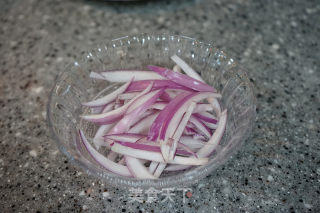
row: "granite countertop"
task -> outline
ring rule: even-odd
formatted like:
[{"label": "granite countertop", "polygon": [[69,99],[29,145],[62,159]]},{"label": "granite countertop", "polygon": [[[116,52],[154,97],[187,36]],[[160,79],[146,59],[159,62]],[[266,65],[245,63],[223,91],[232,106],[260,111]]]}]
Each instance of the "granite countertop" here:
[{"label": "granite countertop", "polygon": [[[14,0],[0,3],[0,161],[0,205],[3,212],[70,212],[74,211],[101,212],[277,212],[320,212],[320,149],[319,143],[320,131],[319,127],[320,109],[320,53],[319,49],[320,27],[319,22],[320,6],[319,1],[313,0],[300,1],[296,0],[270,1],[238,0],[158,0],[136,3],[109,3],[105,1],[73,0]],[[167,32],[185,35],[213,43],[227,52],[245,67],[256,90],[258,104],[256,126],[251,137],[236,155],[224,165],[192,188],[192,196],[186,197],[184,202],[180,192],[176,192],[173,201],[148,203],[128,202],[130,191],[123,191],[113,188],[77,169],[58,150],[56,145],[49,135],[46,123],[46,105],[49,92],[57,73],[81,51],[97,41],[141,32]]]}]

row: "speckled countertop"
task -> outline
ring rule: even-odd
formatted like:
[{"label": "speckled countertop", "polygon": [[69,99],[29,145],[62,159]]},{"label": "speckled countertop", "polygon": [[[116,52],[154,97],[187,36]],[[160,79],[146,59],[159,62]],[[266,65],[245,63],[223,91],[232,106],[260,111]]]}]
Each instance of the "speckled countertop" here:
[{"label": "speckled countertop", "polygon": [[[190,0],[152,1],[120,4],[101,1],[69,0],[18,0],[0,2],[0,191],[0,212],[70,212],[74,211],[101,212],[266,212],[320,212],[320,148],[319,143],[320,131],[319,127],[320,109],[320,50],[319,46],[320,30],[319,20],[320,4],[317,0],[256,1],[252,0]],[[247,70],[251,80],[255,86],[258,101],[256,127],[251,137],[237,155],[215,172],[192,188],[192,196],[184,201],[177,191],[173,202],[164,203],[131,203],[127,200],[129,192],[115,189],[84,173],[78,171],[57,149],[56,145],[49,135],[46,123],[46,105],[49,91],[58,72],[81,50],[91,46],[92,42],[140,32],[167,32],[182,34],[216,44],[240,62]]]}]

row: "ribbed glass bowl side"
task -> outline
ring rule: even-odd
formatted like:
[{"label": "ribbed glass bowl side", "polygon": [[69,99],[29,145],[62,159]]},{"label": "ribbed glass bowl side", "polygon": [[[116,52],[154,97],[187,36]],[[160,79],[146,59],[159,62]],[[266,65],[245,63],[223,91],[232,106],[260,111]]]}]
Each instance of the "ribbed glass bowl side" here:
[{"label": "ribbed glass bowl side", "polygon": [[[229,158],[241,145],[251,132],[255,117],[255,99],[252,87],[246,75],[231,58],[227,57],[225,53],[217,49],[213,46],[188,37],[163,34],[155,35],[143,34],[134,36],[128,36],[100,43],[90,51],[84,53],[78,60],[68,66],[58,77],[50,95],[47,111],[49,129],[60,150],[69,158],[71,162],[79,166],[87,172],[100,178],[109,184],[120,188],[133,187],[145,188],[150,187],[160,188],[178,185],[183,186],[193,184],[210,173]],[[157,180],[138,180],[131,178],[120,177],[100,167],[90,156],[79,141],[77,129],[81,128],[90,142],[94,134],[96,127],[80,119],[80,115],[84,113],[86,108],[82,107],[81,103],[95,98],[101,90],[105,90],[101,95],[109,92],[120,86],[105,81],[90,79],[88,74],[92,71],[116,70],[121,69],[146,69],[146,65],[155,65],[173,67],[174,64],[170,58],[174,54],[178,55],[200,73],[204,80],[215,88],[222,94],[221,107],[228,110],[227,126],[224,135],[217,149],[207,165],[179,172],[166,174]]]}]

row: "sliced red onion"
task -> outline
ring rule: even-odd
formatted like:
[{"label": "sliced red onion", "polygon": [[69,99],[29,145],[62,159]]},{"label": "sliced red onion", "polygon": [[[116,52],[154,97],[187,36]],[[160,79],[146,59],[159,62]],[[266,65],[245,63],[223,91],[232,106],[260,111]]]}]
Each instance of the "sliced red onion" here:
[{"label": "sliced red onion", "polygon": [[150,114],[140,120],[131,127],[128,131],[130,133],[148,133],[150,127],[155,120],[159,113],[160,112],[156,112],[151,114]]},{"label": "sliced red onion", "polygon": [[[154,172],[154,176],[157,177],[159,177],[161,175],[167,164],[165,163],[158,163],[152,162],[156,164],[152,165],[152,167],[149,167],[149,172]],[[198,157],[191,149],[183,144],[179,143],[178,144],[178,148],[180,148],[186,150],[187,150],[188,153],[192,153],[193,156]],[[176,153],[181,155],[182,153],[178,152],[180,151],[178,149]]]},{"label": "sliced red onion", "polygon": [[216,90],[210,86],[200,81],[183,74],[176,72],[173,71],[166,68],[155,66],[153,66],[149,65],[148,68],[153,71],[166,78],[186,87],[190,88],[197,91],[206,92],[216,92]]},{"label": "sliced red onion", "polygon": [[93,72],[91,72],[89,76],[91,78],[96,79],[105,80],[104,76],[99,73]]},{"label": "sliced red onion", "polygon": [[[120,144],[116,143],[111,147],[111,150],[120,154],[133,157],[135,158],[142,159],[159,162],[165,163],[165,162],[161,154],[162,153],[148,151],[136,149],[124,146]],[[173,160],[168,162],[168,163],[186,165],[203,165],[207,163],[208,162],[208,158],[196,158],[192,157],[188,158],[189,157],[184,157],[176,156]]]},{"label": "sliced red onion", "polygon": [[174,109],[175,109],[177,104],[181,102],[184,98],[191,94],[190,92],[185,92],[183,93],[172,100],[159,114],[156,119],[151,126],[148,135],[148,139],[154,141],[159,137],[160,130],[168,116],[170,117],[174,113]]},{"label": "sliced red onion", "polygon": [[121,119],[121,118],[126,111],[129,106],[136,100],[150,91],[152,87],[152,85],[151,83],[148,87],[137,96],[131,100],[126,104],[112,111],[106,113],[91,115],[86,115],[80,116],[84,119],[95,123],[101,124],[105,124],[112,123]]},{"label": "sliced red onion", "polygon": [[[205,82],[200,75],[196,72],[184,61],[179,57],[176,55],[175,55],[171,57],[172,60],[185,71],[186,74],[192,78],[196,79],[201,82],[205,83]],[[208,98],[210,99],[207,99],[209,103],[213,106],[215,113],[216,111],[217,116],[220,116],[221,110],[220,105],[217,99],[212,98]]]},{"label": "sliced red onion", "polygon": [[169,170],[170,172],[175,171],[179,171],[184,170],[192,167],[188,165],[170,165],[168,166],[163,170],[168,172]]},{"label": "sliced red onion", "polygon": [[92,107],[91,109],[91,113],[93,114],[97,114],[101,113],[105,106],[100,106],[96,107]]},{"label": "sliced red onion", "polygon": [[150,163],[149,170],[150,173],[153,174],[159,164],[158,162],[154,162],[154,161]]},{"label": "sliced red onion", "polygon": [[218,117],[220,116],[221,112],[221,108],[219,103],[217,99],[215,98],[208,98],[208,100],[207,98],[208,102],[212,105],[213,109]]},{"label": "sliced red onion", "polygon": [[[174,98],[178,95],[182,94],[184,92],[188,90],[183,90],[177,89],[173,90],[171,89],[167,89],[166,91],[172,100]],[[196,92],[191,90],[190,90],[189,92]]]},{"label": "sliced red onion", "polygon": [[218,121],[217,120],[214,116],[209,113],[205,112],[200,112],[202,113],[195,113],[192,115],[202,120],[203,121],[210,123],[217,124]]},{"label": "sliced red onion", "polygon": [[[105,146],[111,148],[107,160],[107,166],[110,171],[114,170],[113,166],[122,166],[122,172],[130,173],[134,177],[138,179],[154,179],[159,177],[165,169],[174,171],[184,169],[194,165],[202,165],[208,162],[208,156],[217,148],[204,148],[209,144],[202,140],[211,137],[211,146],[215,144],[221,131],[222,119],[220,104],[216,98],[221,97],[213,88],[206,84],[200,76],[178,56],[171,57],[177,64],[172,70],[155,66],[148,66],[153,71],[123,70],[108,71],[100,73],[91,72],[90,77],[116,82],[127,82],[115,91],[104,97],[84,104],[99,114],[81,116],[85,119],[101,125],[93,139],[96,146]],[[123,158],[116,164],[115,160],[119,155]],[[181,67],[187,75],[181,74]],[[202,158],[199,154],[209,154]],[[206,98],[209,104],[201,101]],[[214,111],[217,118],[209,112]],[[144,165],[148,161],[149,169]],[[133,77],[135,81],[129,82]],[[168,164],[179,164],[177,165],[167,165]]]},{"label": "sliced red onion", "polygon": [[111,124],[101,125],[98,129],[93,139],[93,142],[96,148],[98,149],[102,146],[107,146],[108,148],[108,146],[107,142],[106,144],[103,137],[107,132],[111,130],[114,125],[113,123]]},{"label": "sliced red onion", "polygon": [[207,111],[211,111],[213,110],[213,106],[212,108],[211,104],[206,104],[200,103],[198,104],[197,105],[195,109],[194,108],[194,113],[198,113]]},{"label": "sliced red onion", "polygon": [[160,141],[160,147],[162,156],[164,160],[164,162],[168,162],[169,160],[170,146],[164,141]]},{"label": "sliced red onion", "polygon": [[118,97],[119,100],[130,100],[136,96],[140,94],[140,92],[129,92],[127,93],[119,94]]},{"label": "sliced red onion", "polygon": [[194,116],[191,116],[191,117],[189,121],[193,124],[194,124],[195,127],[208,138],[210,138],[212,133],[211,134],[211,130],[198,118]]},{"label": "sliced red onion", "polygon": [[227,110],[224,110],[221,114],[219,121],[218,127],[209,141],[197,152],[198,156],[202,157],[206,157],[208,156],[215,150],[219,143],[222,137],[226,127],[227,115]]},{"label": "sliced red onion", "polygon": [[[143,150],[147,151],[156,152],[160,153],[161,152],[160,148],[160,144],[150,143],[135,143],[123,141],[116,141],[116,143],[118,143],[124,146],[129,147],[135,149]],[[195,155],[195,154],[192,150],[188,151],[186,151],[182,149],[178,149],[177,152],[178,155],[182,155],[186,156]]]},{"label": "sliced red onion", "polygon": [[203,121],[204,124],[210,129],[212,130],[209,132],[213,132],[213,130],[217,129],[217,126],[219,125],[211,123]]},{"label": "sliced red onion", "polygon": [[[210,139],[197,153],[198,157],[206,157],[210,155],[217,147],[222,137],[226,127],[227,115],[227,110],[224,110],[221,114],[218,125],[218,127],[211,138]],[[174,171],[183,170],[189,168],[189,166],[174,165],[170,165],[164,170],[169,171]]]},{"label": "sliced red onion", "polygon": [[135,178],[140,179],[155,179],[158,177],[153,176],[143,164],[140,160],[129,156],[125,156],[125,161],[128,168],[131,173]]},{"label": "sliced red onion", "polygon": [[186,127],[184,131],[184,134],[189,135],[193,135],[197,134],[197,132],[193,127],[187,126]]},{"label": "sliced red onion", "polygon": [[118,143],[124,146],[134,148],[132,149],[137,149],[142,150],[156,152],[160,152],[160,146],[156,146],[156,144],[153,144],[153,145],[142,143],[144,144],[139,143],[135,143],[120,141],[116,141],[116,143]]},{"label": "sliced red onion", "polygon": [[[131,80],[133,78],[136,80],[134,81],[145,80],[160,80],[165,79],[160,75],[159,75],[156,73],[148,71],[130,70],[118,70],[114,71],[109,71],[101,72],[100,75],[104,76],[104,80],[107,80],[111,82],[127,82]],[[97,77],[100,79],[102,78]],[[96,74],[95,77],[97,76]]]},{"label": "sliced red onion", "polygon": [[[178,141],[177,150],[183,150],[187,152],[189,154],[185,154],[189,156],[190,154],[194,156],[194,157],[198,157],[197,155],[192,149],[185,145],[179,142]],[[183,155],[182,152],[178,151],[175,153],[182,155]]]},{"label": "sliced red onion", "polygon": [[[118,164],[120,164],[120,165],[125,165],[127,163],[125,162],[125,157],[123,157],[119,160]],[[128,168],[128,169],[130,169]],[[130,171],[130,170],[129,171]]]},{"label": "sliced red onion", "polygon": [[[162,88],[162,89],[152,91],[142,96],[134,101],[128,108],[126,112],[126,114],[129,114],[135,110],[139,109],[137,108],[141,108],[145,109],[142,111],[145,112],[150,106],[156,102],[158,98],[162,95],[165,89],[166,88]],[[143,106],[145,107],[140,107]]]},{"label": "sliced red onion", "polygon": [[173,144],[171,147],[169,155],[169,159],[172,160],[173,160],[174,156],[175,153],[178,145],[178,141],[180,140],[180,136],[181,137],[190,117],[191,116],[196,105],[196,102],[191,102],[191,103],[188,108],[182,119],[179,124],[172,138],[173,138]]},{"label": "sliced red onion", "polygon": [[170,102],[172,99],[168,93],[164,91],[162,95],[161,94],[160,99],[164,100],[162,101]]},{"label": "sliced red onion", "polygon": [[124,105],[125,105],[124,101],[119,99],[117,99],[114,105],[114,110],[118,109],[119,108]]},{"label": "sliced red onion", "polygon": [[91,122],[97,123],[100,124],[110,124],[116,121],[120,120],[120,119],[123,115],[124,114],[126,109],[128,106],[123,105],[125,106],[121,107],[120,107],[114,110],[110,111],[106,113],[91,115],[85,115],[81,116],[82,118]]},{"label": "sliced red onion", "polygon": [[[161,150],[163,155],[164,159],[166,162],[170,160],[170,161],[174,159],[174,156],[177,150],[178,142],[187,124],[188,120],[189,120],[196,105],[196,103],[195,102],[191,102],[191,103],[182,119],[179,124],[177,128],[174,133],[173,137],[173,143],[168,150],[167,146],[168,148],[166,141],[165,141],[161,144],[162,148]],[[154,174],[157,177],[159,177],[163,171],[166,166],[166,164],[161,163],[157,168]]]},{"label": "sliced red onion", "polygon": [[110,103],[104,106],[104,107],[100,113],[106,113],[110,111],[114,108],[115,103],[113,102],[111,103]]},{"label": "sliced red onion", "polygon": [[192,136],[194,139],[199,140],[203,140],[207,141],[208,138],[198,129],[194,126],[194,124],[189,121],[186,128],[188,132],[185,132],[185,135],[188,136]]},{"label": "sliced red onion", "polygon": [[182,73],[182,72],[181,68],[177,65],[175,65],[172,70],[175,72]]},{"label": "sliced red onion", "polygon": [[[175,55],[170,58],[178,64],[176,65],[178,65],[184,70],[186,74],[192,78],[193,78],[205,83],[205,82],[200,75],[196,72],[184,61],[179,57],[176,55]],[[218,116],[220,115],[221,111],[220,105],[217,99],[209,98],[208,101],[212,105],[214,110]]]},{"label": "sliced red onion", "polygon": [[[125,164],[126,166],[125,157],[122,157],[118,163],[120,164],[121,162],[124,166]],[[151,162],[146,160],[140,159],[139,158],[139,162],[143,165],[147,163],[147,162]],[[151,172],[150,174],[152,174]]]},{"label": "sliced red onion", "polygon": [[[172,138],[173,134],[176,129],[176,127],[180,121],[183,115],[187,109],[187,104],[184,105],[184,104],[194,93],[187,96],[182,99],[177,103],[171,102],[167,105],[168,109],[170,105],[173,104],[174,104],[168,115],[165,119],[161,128],[160,136],[160,140],[164,140],[165,142],[168,138]],[[169,127],[170,123],[173,119],[174,121],[175,127],[174,125],[170,125],[172,129],[168,129],[168,125]],[[179,114],[177,117],[177,113],[179,112]],[[169,134],[168,132],[169,130],[170,132]],[[163,143],[166,144],[166,143],[167,142]]]},{"label": "sliced red onion", "polygon": [[134,143],[138,141],[140,139],[146,137],[146,135],[142,134],[126,133],[122,133],[120,134],[110,134],[104,135],[104,138],[117,141],[125,141]]},{"label": "sliced red onion", "polygon": [[114,91],[107,95],[98,99],[85,103],[82,104],[85,106],[94,107],[98,106],[102,106],[107,104],[115,100],[119,94],[123,93],[128,87],[131,84],[132,80],[132,79]]},{"label": "sliced red onion", "polygon": [[193,137],[195,140],[206,140],[206,137],[198,133],[196,134],[194,134]]},{"label": "sliced red onion", "polygon": [[158,176],[159,178],[165,168],[167,164],[165,163],[159,163],[159,164],[154,173],[154,176],[158,178]]},{"label": "sliced red onion", "polygon": [[117,153],[110,151],[107,157],[108,159],[114,162],[115,162],[116,159],[118,155]]},{"label": "sliced red onion", "polygon": [[[137,108],[133,108],[134,104],[134,101],[132,104],[129,108],[131,107],[133,111],[128,114],[119,122],[116,125],[110,132],[111,133],[121,133],[128,130],[130,126],[134,121],[140,115],[146,111],[150,105],[152,105],[159,97],[162,93],[163,93],[164,89],[162,89],[158,91],[150,92],[150,93],[140,97],[141,98],[136,99],[136,101],[140,101],[138,100],[141,99],[147,101],[140,106],[135,107]],[[153,179],[156,178],[152,176],[145,167],[142,162],[132,156],[125,155],[126,164],[128,167],[132,175],[137,178],[149,179]],[[148,96],[148,99],[144,98]],[[116,144],[112,145],[115,146]]]},{"label": "sliced red onion", "polygon": [[204,83],[204,81],[197,72],[192,69],[186,62],[176,55],[172,55],[174,56],[171,56],[171,58],[185,73],[192,78],[202,82]]},{"label": "sliced red onion", "polygon": [[[147,135],[140,134],[126,133],[120,133],[122,134],[105,135],[104,138],[110,140],[114,141],[121,144],[122,145],[130,147],[137,149],[140,149],[150,151],[154,151],[159,152],[160,150],[160,143],[157,143],[150,141],[147,140]],[[196,158],[197,156],[190,148],[183,144],[179,142],[178,147],[177,154],[190,156],[190,154],[195,156]]]},{"label": "sliced red onion", "polygon": [[[152,104],[149,108],[150,109],[148,109],[143,113],[142,114],[138,119],[132,126],[132,128],[136,125],[137,125],[144,119],[151,115],[153,115],[159,113],[159,110],[153,109],[151,108]],[[128,132],[131,133],[140,133],[138,132]],[[146,134],[141,132],[140,132],[142,134]]]},{"label": "sliced red onion", "polygon": [[157,102],[150,106],[150,108],[159,110],[163,110],[166,106],[168,103],[169,102],[163,102],[165,101],[161,102]]},{"label": "sliced red onion", "polygon": [[[151,83],[153,83],[153,85],[152,89],[160,89],[164,87],[168,88],[169,89],[179,89],[183,90],[192,91],[187,87],[183,86],[170,80],[143,80],[139,81],[133,81],[127,89],[126,92],[142,91],[143,90]],[[152,73],[151,71],[150,73]]]},{"label": "sliced red onion", "polygon": [[175,130],[175,128],[174,127],[178,125],[176,124],[180,121],[183,114],[186,110],[188,106],[191,102],[197,102],[203,99],[211,97],[217,98],[218,96],[220,99],[221,95],[220,94],[208,92],[197,92],[199,93],[195,93],[191,94],[183,100],[181,105],[177,106],[178,108],[179,106],[178,111],[176,107],[175,112],[175,113],[173,117],[169,118],[168,120],[162,128],[161,130],[160,139],[165,140],[163,139],[167,140],[172,135]]},{"label": "sliced red onion", "polygon": [[112,173],[118,174],[124,176],[130,177],[132,176],[130,172],[126,166],[120,165],[110,160],[100,153],[93,148],[87,140],[84,135],[82,131],[83,130],[79,130],[79,134],[82,142],[85,147],[92,158],[96,161],[103,167],[108,170],[114,172]]},{"label": "sliced red onion", "polygon": [[[159,97],[162,93],[163,93],[164,89],[159,90],[153,91],[143,96],[142,96],[134,102],[132,104],[128,109],[128,114],[125,115],[113,128],[110,132],[110,134],[114,134],[121,133],[128,131],[132,124],[138,119],[140,115],[146,111]],[[139,103],[139,105],[136,104]]]},{"label": "sliced red onion", "polygon": [[191,149],[193,150],[194,149],[198,149],[205,145],[205,141],[201,140],[197,140],[192,137],[188,136],[182,136],[179,141],[181,143],[185,145]]},{"label": "sliced red onion", "polygon": [[207,112],[202,112],[198,113],[195,113],[192,115],[200,119],[208,128],[212,129],[216,129],[218,125],[217,124],[218,121],[216,117],[211,114]]}]

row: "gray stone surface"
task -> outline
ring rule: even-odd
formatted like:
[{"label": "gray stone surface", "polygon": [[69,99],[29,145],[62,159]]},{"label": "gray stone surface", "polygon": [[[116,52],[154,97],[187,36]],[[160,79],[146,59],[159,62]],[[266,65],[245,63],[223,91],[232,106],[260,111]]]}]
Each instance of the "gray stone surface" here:
[{"label": "gray stone surface", "polygon": [[[15,1],[1,1],[0,6],[0,73],[0,207],[3,212],[69,212],[73,211],[102,212],[273,212],[320,212],[320,150],[319,146],[320,78],[320,54],[319,47],[320,27],[319,23],[320,3],[316,0],[301,1],[297,0],[271,1],[237,0],[183,0],[151,1],[136,3],[110,3],[106,1],[64,0],[20,0]],[[194,194],[183,203],[182,197],[177,190],[174,202],[149,204],[129,203],[128,198],[129,191],[119,191],[80,171],[68,162],[67,158],[60,153],[48,133],[45,118],[47,98],[55,77],[66,63],[73,61],[75,55],[96,41],[141,32],[168,32],[187,35],[195,38],[214,43],[238,60],[246,69],[256,89],[258,103],[256,127],[252,136],[237,154],[223,166],[192,188]]]}]

